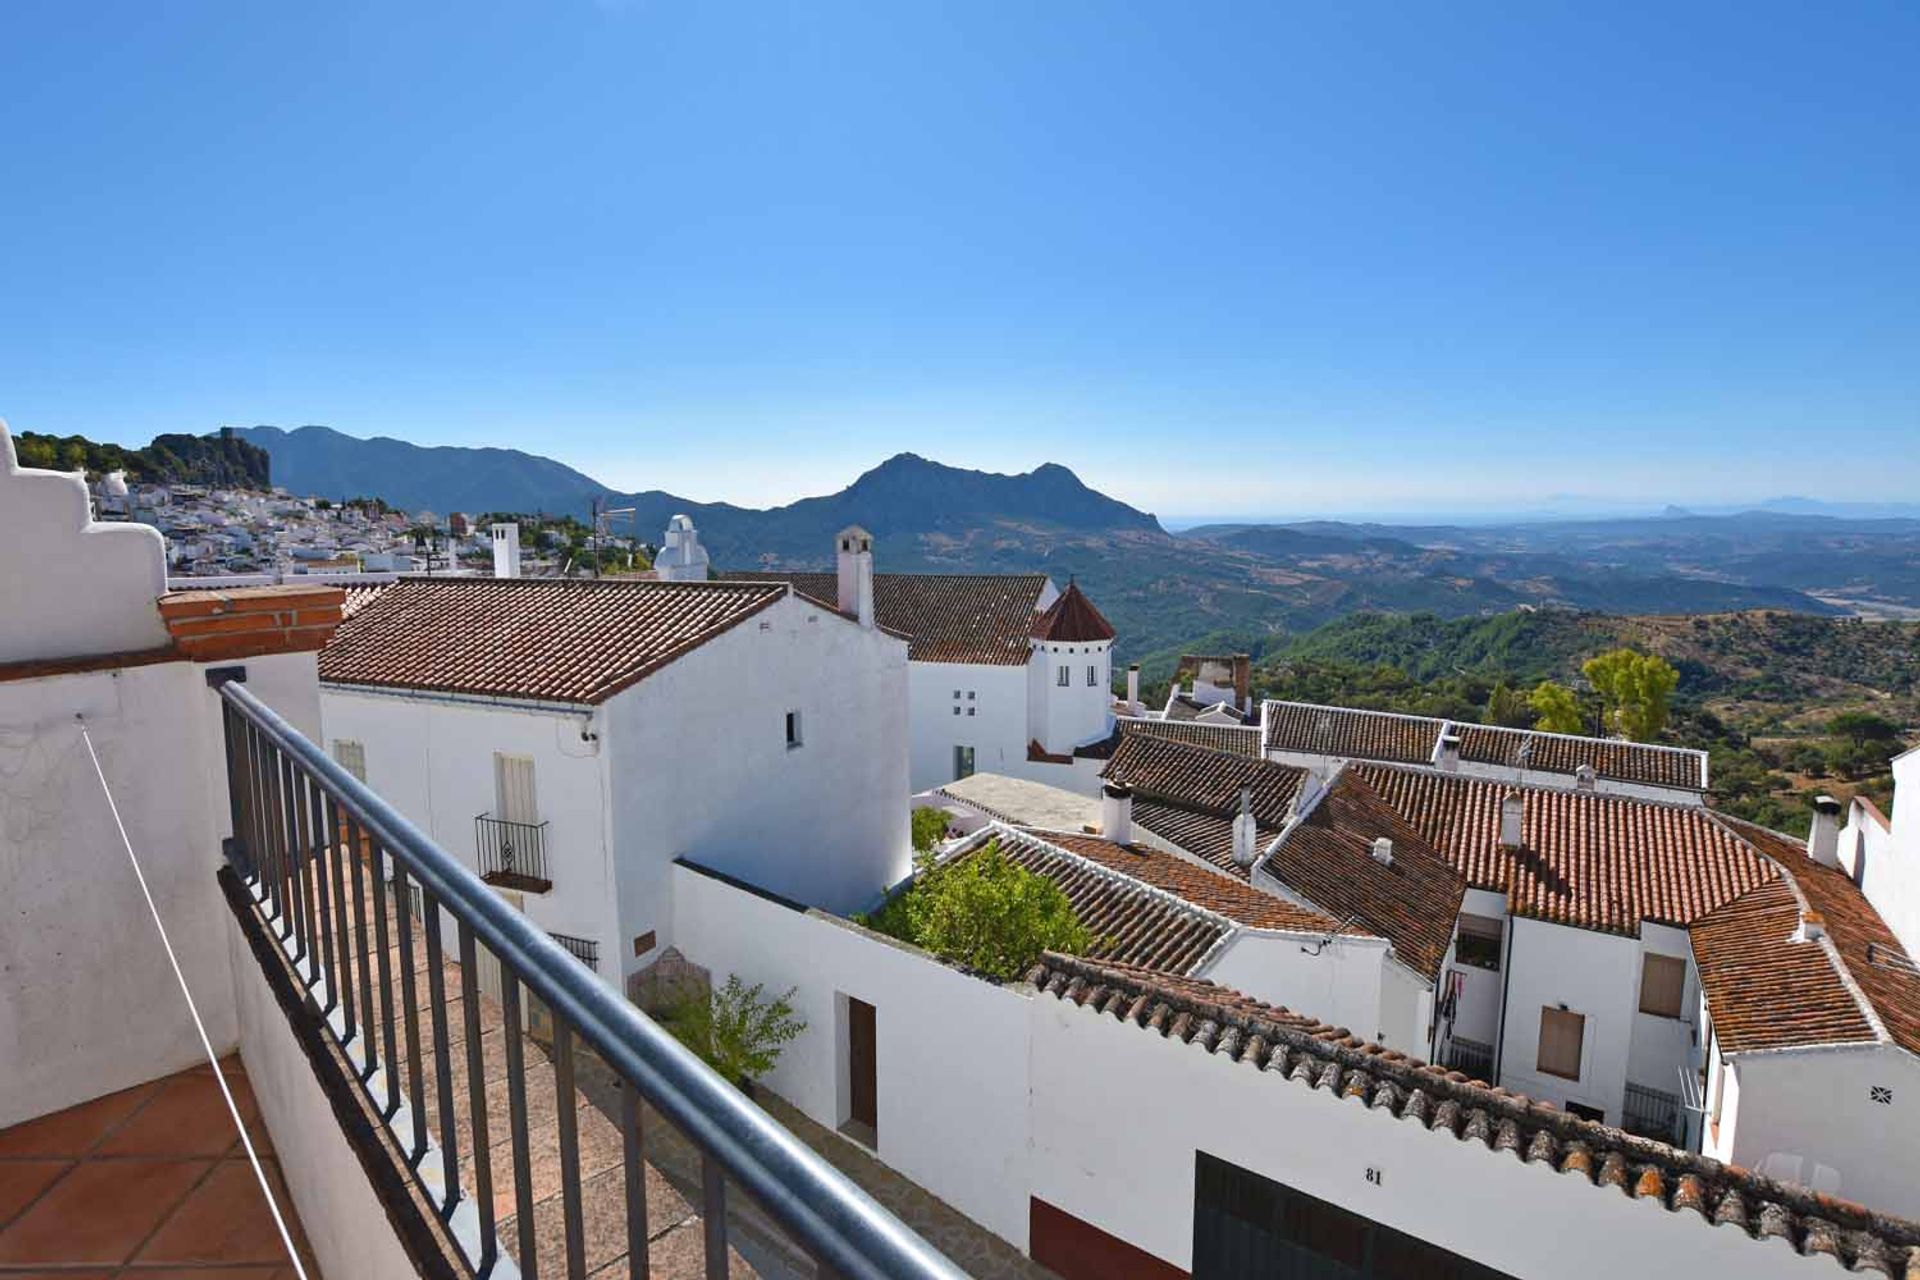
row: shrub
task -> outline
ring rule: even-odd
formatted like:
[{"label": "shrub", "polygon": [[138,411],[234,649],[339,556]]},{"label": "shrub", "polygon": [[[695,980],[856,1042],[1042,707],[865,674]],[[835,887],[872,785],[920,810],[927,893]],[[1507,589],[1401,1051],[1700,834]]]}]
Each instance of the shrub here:
[{"label": "shrub", "polygon": [[949,822],[949,815],[944,809],[928,807],[913,809],[911,816],[912,847],[918,852],[923,853],[930,851],[944,838]]},{"label": "shrub", "polygon": [[1030,968],[1043,951],[1084,952],[1094,944],[1093,936],[1079,921],[1067,896],[1050,880],[1007,861],[995,842],[957,862],[940,867],[923,858],[913,884],[862,923],[1001,981],[1017,978]]},{"label": "shrub", "polygon": [[729,974],[726,985],[704,996],[688,996],[670,1007],[662,1021],[673,1035],[730,1082],[743,1086],[774,1068],[784,1046],[804,1031],[808,1023],[795,1015],[792,1000],[798,988],[790,988],[776,999],[763,996],[764,984],[746,985],[737,974]]}]

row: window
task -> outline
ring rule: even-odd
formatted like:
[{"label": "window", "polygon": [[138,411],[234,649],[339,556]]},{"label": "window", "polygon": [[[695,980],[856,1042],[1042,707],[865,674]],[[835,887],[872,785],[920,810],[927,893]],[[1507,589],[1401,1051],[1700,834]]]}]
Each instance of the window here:
[{"label": "window", "polygon": [[335,739],[333,743],[333,754],[335,761],[362,783],[366,782],[364,744],[358,741],[341,739]]},{"label": "window", "polygon": [[1458,963],[1495,971],[1500,970],[1504,937],[1503,922],[1496,918],[1464,913],[1459,917],[1454,957]]},{"label": "window", "polygon": [[1097,665],[1089,664],[1087,668],[1087,685],[1090,687],[1097,687],[1098,683],[1098,670]]},{"label": "window", "polygon": [[1069,667],[1063,664],[1057,671],[1057,684],[1061,687],[1068,687],[1071,682],[1071,672]]},{"label": "window", "polygon": [[794,749],[802,746],[802,736],[801,713],[797,710],[789,710],[785,716],[785,742],[788,749]]},{"label": "window", "polygon": [[1681,1017],[1685,978],[1685,961],[1679,958],[1648,953],[1643,956],[1643,972],[1639,1006],[1640,1012],[1668,1018]]},{"label": "window", "polygon": [[958,705],[955,705],[952,709],[954,715],[957,716],[961,715],[962,708]]},{"label": "window", "polygon": [[968,707],[965,713],[969,716],[973,716],[976,712],[976,708],[972,707]]},{"label": "window", "polygon": [[1585,1019],[1583,1015],[1554,1007],[1542,1007],[1537,1070],[1542,1073],[1577,1081],[1580,1076]]},{"label": "window", "polygon": [[975,754],[973,746],[954,746],[954,781],[971,776],[975,771]]},{"label": "window", "polygon": [[953,697],[956,701],[960,699],[962,695],[961,691],[956,689],[953,693]]},{"label": "window", "polygon": [[974,701],[976,698],[976,691],[968,691],[967,696],[967,701]]},{"label": "window", "polygon": [[496,817],[502,821],[532,826],[539,822],[534,776],[534,762],[532,757],[494,752],[496,791]]}]

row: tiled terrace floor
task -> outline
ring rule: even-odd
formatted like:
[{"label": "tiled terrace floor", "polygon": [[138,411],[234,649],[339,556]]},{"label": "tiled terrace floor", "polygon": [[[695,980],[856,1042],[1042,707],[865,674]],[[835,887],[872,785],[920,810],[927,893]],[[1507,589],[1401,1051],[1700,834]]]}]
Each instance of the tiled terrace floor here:
[{"label": "tiled terrace floor", "polygon": [[[201,1066],[0,1131],[0,1280],[288,1280],[295,1275],[209,1066]],[[320,1279],[306,1246],[240,1061],[231,1056],[221,1064],[294,1233],[309,1277]]]}]

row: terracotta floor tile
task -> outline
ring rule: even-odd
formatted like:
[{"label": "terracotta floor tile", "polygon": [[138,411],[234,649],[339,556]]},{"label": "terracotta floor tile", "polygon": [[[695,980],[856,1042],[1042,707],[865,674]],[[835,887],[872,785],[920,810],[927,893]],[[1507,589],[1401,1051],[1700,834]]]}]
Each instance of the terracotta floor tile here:
[{"label": "terracotta floor tile", "polygon": [[4,1280],[114,1280],[117,1273],[111,1270],[101,1270],[91,1269],[78,1271],[63,1269],[56,1271],[37,1270],[33,1271],[16,1271],[10,1270],[0,1273]]},{"label": "terracotta floor tile", "polygon": [[63,1160],[0,1160],[0,1228],[8,1223],[23,1210],[62,1173],[72,1166],[72,1162]]},{"label": "terracotta floor tile", "polygon": [[[95,1154],[108,1156],[141,1155],[219,1156],[232,1148],[239,1139],[219,1085],[209,1068],[169,1078],[149,1103],[97,1147]],[[257,1112],[247,1114],[252,1102],[251,1090],[235,1088],[235,1100],[250,1125],[257,1122]]]},{"label": "terracotta floor tile", "polygon": [[[271,1267],[236,1267],[219,1266],[179,1268],[170,1266],[153,1269],[137,1265],[119,1273],[120,1280],[276,1280],[282,1273],[282,1269]],[[13,1276],[0,1272],[0,1280],[17,1280]],[[284,1273],[290,1277],[294,1274],[289,1267]]]},{"label": "terracotta floor tile", "polygon": [[65,1110],[22,1123],[0,1132],[0,1156],[78,1156],[84,1154],[107,1133],[123,1121],[159,1090],[158,1081],[101,1097]]},{"label": "terracotta floor tile", "polygon": [[[224,1160],[165,1223],[135,1259],[139,1264],[226,1263],[255,1263],[273,1265],[286,1261],[285,1249],[249,1162]],[[291,1206],[282,1190],[275,1190],[285,1212]]]},{"label": "terracotta floor tile", "polygon": [[145,1237],[160,1223],[207,1171],[211,1162],[203,1160],[132,1159],[88,1162],[76,1168],[0,1234],[0,1265],[117,1263],[126,1260]]}]

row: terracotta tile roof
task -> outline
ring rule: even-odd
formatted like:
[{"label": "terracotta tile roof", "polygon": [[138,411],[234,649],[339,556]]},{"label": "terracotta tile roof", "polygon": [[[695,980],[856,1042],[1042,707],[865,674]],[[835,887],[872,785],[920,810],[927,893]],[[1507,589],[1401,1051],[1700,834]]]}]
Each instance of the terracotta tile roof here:
[{"label": "terracotta tile roof", "polygon": [[778,584],[642,582],[540,579],[418,578],[392,583],[345,620],[320,656],[320,678],[327,682],[590,704],[605,700],[668,662],[775,603],[786,591]]},{"label": "terracotta tile roof", "polygon": [[1048,952],[1028,975],[1028,982],[1043,993],[1302,1087],[1319,1089],[1438,1134],[1658,1205],[1672,1212],[1697,1215],[1702,1226],[1731,1227],[1758,1241],[1782,1240],[1801,1255],[1829,1255],[1851,1270],[1899,1277],[1920,1276],[1920,1225],[1597,1124],[1433,1066],[1325,1024],[1206,982]]},{"label": "terracotta tile roof", "polygon": [[[1696,962],[1721,1047],[1732,1052],[1821,1044],[1871,1042],[1886,1039],[1920,1055],[1920,975],[1891,930],[1846,873],[1812,862],[1801,842],[1740,820],[1722,817],[1723,823],[1775,860],[1784,874],[1726,904],[1697,923],[1690,934]],[[1804,914],[1811,911],[1825,928],[1828,943],[1792,940]]]},{"label": "terracotta tile roof", "polygon": [[1284,824],[1307,772],[1303,769],[1196,746],[1155,735],[1126,732],[1101,777],[1129,787],[1141,796],[1228,817],[1238,812],[1241,788],[1251,788],[1251,808],[1259,823],[1276,829]]},{"label": "terracotta tile roof", "polygon": [[[875,574],[874,579],[875,623],[909,638],[911,661],[1024,666],[1031,654],[1029,639],[1048,578],[1044,575]],[[749,571],[722,573],[724,582],[773,581],[792,584],[796,591],[830,608],[837,608],[837,577],[834,573]]]},{"label": "terracotta tile roof", "polygon": [[[1226,873],[1242,880],[1248,879],[1250,870],[1233,862],[1232,819],[1227,816],[1136,797],[1133,806],[1133,821],[1136,826]],[[1256,824],[1256,849],[1263,849],[1279,835],[1279,829]]]},{"label": "terracotta tile roof", "polygon": [[[1635,936],[1642,918],[1681,928],[1772,877],[1771,864],[1702,807],[1548,787],[1518,787],[1494,780],[1379,764],[1352,765],[1352,769],[1475,887],[1506,892],[1512,913],[1562,924]],[[1501,800],[1510,791],[1524,796],[1523,848],[1509,851],[1499,841]]]},{"label": "terracotta tile roof", "polygon": [[1233,928],[1231,920],[1082,856],[1075,856],[1051,843],[1053,836],[1040,837],[1004,827],[990,827],[946,864],[955,865],[981,855],[993,843],[1010,862],[1051,880],[1071,901],[1079,921],[1096,939],[1091,955],[1183,974],[1191,969]]},{"label": "terracotta tile roof", "polygon": [[1258,759],[1263,757],[1260,731],[1257,725],[1239,726],[1129,717],[1116,720],[1116,730],[1123,735],[1137,733]]},{"label": "terracotta tile roof", "polygon": [[1031,632],[1032,638],[1059,643],[1077,643],[1111,641],[1116,635],[1114,628],[1071,579],[1068,586],[1034,623]]},{"label": "terracotta tile roof", "polygon": [[342,608],[343,618],[352,616],[397,583],[379,583],[381,584],[349,586],[345,588],[345,598]]},{"label": "terracotta tile roof", "polygon": [[[1304,815],[1256,865],[1325,912],[1341,919],[1356,918],[1375,934],[1387,938],[1400,962],[1431,981],[1438,975],[1467,886],[1463,877],[1360,778],[1348,771],[1335,778],[1322,795],[1304,807]],[[1373,840],[1383,837],[1392,841],[1391,861],[1382,863],[1372,855]]]},{"label": "terracotta tile roof", "polygon": [[1582,765],[1591,766],[1600,778],[1694,791],[1704,790],[1707,782],[1707,754],[1691,749],[1448,721],[1433,717],[1269,700],[1263,707],[1267,750],[1319,754],[1347,759],[1416,764],[1433,764],[1442,735],[1451,731],[1460,738],[1460,759],[1474,763],[1505,766],[1572,777]]},{"label": "terracotta tile roof", "polygon": [[1263,705],[1267,750],[1321,754],[1351,759],[1378,760],[1425,764],[1431,762],[1435,745],[1447,722],[1432,718],[1272,700]]},{"label": "terracotta tile roof", "polygon": [[[1318,935],[1337,931],[1340,921],[1272,894],[1255,889],[1242,880],[1208,870],[1175,855],[1140,843],[1122,844],[1090,835],[1029,829],[1028,833],[1072,854],[1134,878],[1249,927],[1304,932]],[[1349,928],[1347,934],[1364,935],[1366,930]]]},{"label": "terracotta tile roof", "polygon": [[1702,750],[1480,725],[1455,723],[1451,728],[1460,738],[1461,760],[1572,775],[1583,765],[1591,767],[1599,778],[1695,791],[1707,788],[1707,754]]},{"label": "terracotta tile roof", "polygon": [[1194,721],[1204,714],[1213,713],[1230,715],[1237,724],[1246,724],[1249,717],[1226,701],[1203,702],[1187,694],[1177,694],[1171,698],[1165,712],[1166,719],[1170,721]]}]

